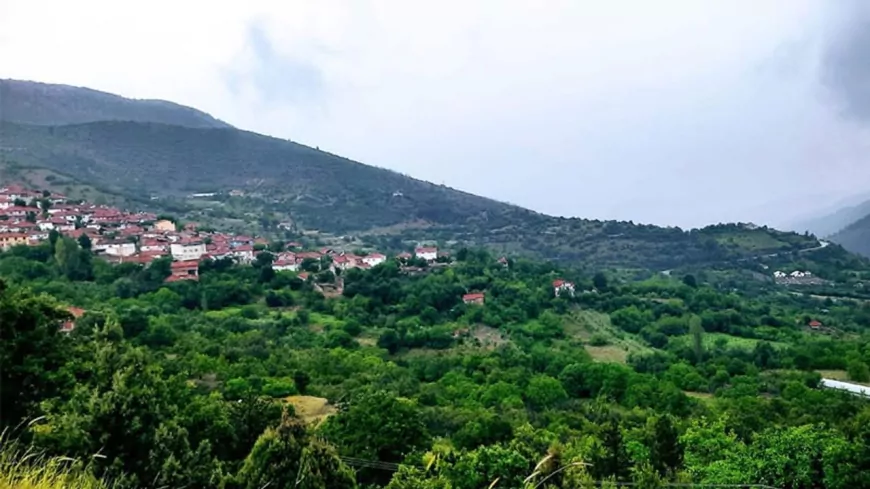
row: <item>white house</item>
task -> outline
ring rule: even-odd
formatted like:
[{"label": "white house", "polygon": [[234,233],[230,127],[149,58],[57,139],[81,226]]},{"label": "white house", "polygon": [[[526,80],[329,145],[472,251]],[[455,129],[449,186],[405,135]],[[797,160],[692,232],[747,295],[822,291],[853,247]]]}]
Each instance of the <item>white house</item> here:
[{"label": "white house", "polygon": [[774,271],[773,276],[776,278],[784,278],[788,275],[784,272],[780,271]]},{"label": "white house", "polygon": [[243,245],[235,247],[232,251],[233,255],[240,263],[251,263],[254,259],[254,251],[252,245]]},{"label": "white house", "polygon": [[197,260],[205,254],[206,254],[206,247],[204,243],[200,241],[184,241],[170,244],[170,252],[174,260],[183,261]]},{"label": "white house", "polygon": [[281,254],[273,263],[272,266],[273,270],[280,271],[298,271],[298,266],[295,255],[285,255]]},{"label": "white house", "polygon": [[438,251],[436,247],[419,247],[415,249],[415,257],[423,259],[427,261],[435,261],[437,258],[437,253]]},{"label": "white house", "polygon": [[386,261],[386,256],[382,254],[374,252],[362,258],[362,261],[369,266],[372,267],[376,266]]},{"label": "white house", "polygon": [[554,294],[557,297],[564,293],[568,295],[573,297],[575,289],[574,283],[566,281],[562,279],[553,280]]},{"label": "white house", "polygon": [[136,253],[136,247],[135,243],[125,242],[114,242],[110,243],[101,244],[101,247],[107,255],[120,256],[130,256]]}]

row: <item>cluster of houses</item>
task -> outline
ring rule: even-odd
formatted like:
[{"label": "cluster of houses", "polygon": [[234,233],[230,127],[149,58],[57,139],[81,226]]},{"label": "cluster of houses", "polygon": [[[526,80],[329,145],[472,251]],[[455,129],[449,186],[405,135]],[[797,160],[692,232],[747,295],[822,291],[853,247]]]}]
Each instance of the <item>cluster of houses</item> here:
[{"label": "cluster of houses", "polygon": [[[158,218],[155,214],[143,212],[131,213],[107,206],[72,202],[63,195],[26,189],[18,185],[0,186],[0,251],[19,245],[34,245],[48,239],[52,230],[76,239],[87,236],[93,252],[115,263],[137,263],[146,265],[159,258],[170,256],[173,260],[168,281],[198,280],[198,264],[205,259],[232,259],[242,264],[251,263],[256,257],[255,248],[269,244],[262,238],[218,232],[204,232],[192,223],[182,226],[170,220]],[[276,254],[272,266],[276,270],[299,271],[306,259],[328,264],[329,270],[368,269],[388,260],[384,254],[374,252],[363,255],[341,252],[328,248],[303,251],[301,243],[287,243],[287,250]],[[435,247],[417,247],[413,253],[402,253],[396,257],[402,262],[415,258],[433,262],[445,255]]]}]

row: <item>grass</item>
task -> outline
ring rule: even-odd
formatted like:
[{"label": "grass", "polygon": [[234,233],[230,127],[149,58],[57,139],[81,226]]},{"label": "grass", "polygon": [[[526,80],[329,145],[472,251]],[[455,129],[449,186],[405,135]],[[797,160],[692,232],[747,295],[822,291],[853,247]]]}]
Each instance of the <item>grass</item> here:
[{"label": "grass", "polygon": [[[629,354],[637,352],[650,351],[652,349],[633,335],[624,332],[612,324],[608,315],[588,310],[574,309],[565,322],[565,331],[568,336],[580,339],[586,343],[585,348],[594,361],[606,362],[625,363]],[[594,338],[606,338],[609,345],[599,346],[594,346],[587,343]]]},{"label": "grass", "polygon": [[765,232],[756,232],[746,231],[748,232],[730,234],[726,237],[716,238],[719,243],[726,246],[732,245],[748,251],[774,250],[786,247],[788,244],[777,239]]},{"label": "grass", "polygon": [[25,449],[18,443],[0,435],[0,489],[105,489],[110,486],[94,476],[88,469],[76,460],[66,457],[50,457],[43,454],[29,449]]},{"label": "grass", "polygon": [[[748,350],[754,349],[758,342],[763,340],[738,337],[722,333],[705,333],[703,339],[703,343],[706,348],[710,348],[714,347],[717,341],[724,341],[727,347]],[[671,344],[688,344],[692,341],[690,335],[670,337]],[[768,342],[774,346],[784,346],[784,344],[779,342]]]}]

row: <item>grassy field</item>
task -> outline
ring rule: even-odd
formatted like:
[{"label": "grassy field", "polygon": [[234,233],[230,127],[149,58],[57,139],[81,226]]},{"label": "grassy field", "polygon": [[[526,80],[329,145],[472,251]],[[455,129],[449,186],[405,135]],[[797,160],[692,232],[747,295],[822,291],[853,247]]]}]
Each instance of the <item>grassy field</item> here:
[{"label": "grassy field", "polygon": [[[653,350],[635,336],[624,332],[612,324],[608,315],[592,311],[576,309],[570,315],[565,324],[565,331],[568,336],[580,339],[586,343],[585,348],[590,355],[595,361],[624,363],[630,353],[650,351]],[[588,343],[594,340],[606,340],[607,345],[592,345]]]},{"label": "grassy field", "polygon": [[748,231],[743,233],[731,234],[727,237],[717,238],[717,240],[721,245],[738,247],[744,250],[750,251],[773,250],[786,247],[787,243],[778,240],[769,234],[764,232],[756,232]]},{"label": "grassy field", "polygon": [[[754,348],[760,340],[747,338],[738,337],[722,333],[704,333],[703,343],[706,348],[711,348],[715,346],[717,342],[723,342],[728,348],[737,348],[750,350]],[[690,335],[670,337],[670,344],[688,344],[692,341]],[[769,342],[775,346],[784,346],[784,344],[777,342]]]}]

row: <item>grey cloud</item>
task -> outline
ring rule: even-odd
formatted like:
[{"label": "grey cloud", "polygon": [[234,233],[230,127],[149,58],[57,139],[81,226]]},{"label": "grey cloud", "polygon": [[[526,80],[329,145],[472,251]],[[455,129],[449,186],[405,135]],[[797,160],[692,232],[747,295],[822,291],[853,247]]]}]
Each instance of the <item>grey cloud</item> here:
[{"label": "grey cloud", "polygon": [[862,0],[851,0],[834,4],[839,10],[835,18],[833,31],[824,54],[822,80],[837,98],[845,114],[866,123],[870,121],[870,3]]},{"label": "grey cloud", "polygon": [[252,57],[252,65],[247,69],[231,68],[224,73],[224,82],[231,92],[238,93],[245,84],[254,88],[262,101],[269,103],[286,103],[294,106],[315,105],[321,102],[325,96],[325,83],[322,71],[314,64],[299,57],[277,52],[267,31],[260,23],[254,22],[248,28],[246,43]]}]

